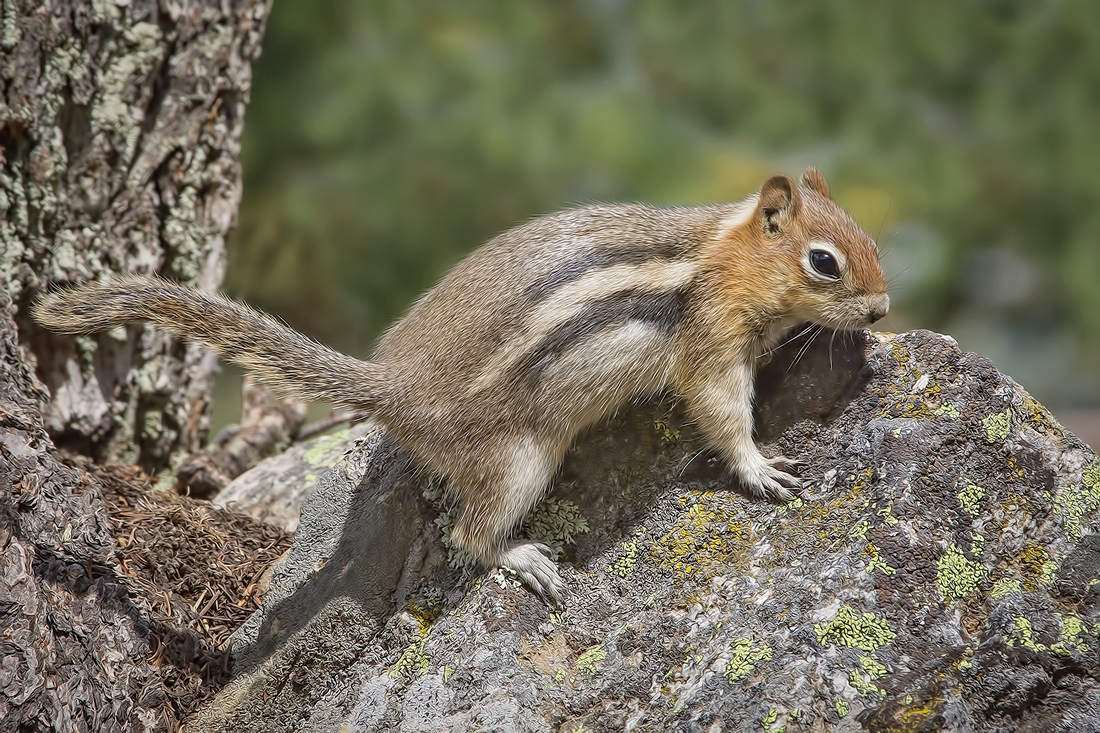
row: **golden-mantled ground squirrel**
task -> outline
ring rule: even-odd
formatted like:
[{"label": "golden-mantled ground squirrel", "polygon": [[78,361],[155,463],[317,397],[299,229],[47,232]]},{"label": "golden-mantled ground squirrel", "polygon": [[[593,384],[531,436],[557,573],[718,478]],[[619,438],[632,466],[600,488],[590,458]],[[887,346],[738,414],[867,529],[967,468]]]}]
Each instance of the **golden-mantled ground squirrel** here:
[{"label": "golden-mantled ground squirrel", "polygon": [[327,401],[374,416],[427,466],[448,478],[462,509],[451,539],[488,567],[507,567],[536,592],[557,600],[562,582],[543,545],[510,540],[510,533],[541,498],[576,434],[632,398],[669,388],[685,400],[689,412],[746,487],[755,494],[786,502],[800,483],[788,458],[764,459],[751,438],[754,364],[792,324],[807,321],[838,330],[865,327],[885,316],[890,305],[875,243],[831,198],[827,183],[817,169],[807,168],[799,185],[783,174],[767,179],[757,194],[735,204],[663,208],[640,205],[591,205],[541,217],[501,234],[463,260],[380,339],[370,362],[337,353],[241,303],[149,277],[130,276],[52,293],[38,301],[33,316],[46,327],[74,333],[99,331],[143,319],[205,344],[273,386],[306,399]]}]

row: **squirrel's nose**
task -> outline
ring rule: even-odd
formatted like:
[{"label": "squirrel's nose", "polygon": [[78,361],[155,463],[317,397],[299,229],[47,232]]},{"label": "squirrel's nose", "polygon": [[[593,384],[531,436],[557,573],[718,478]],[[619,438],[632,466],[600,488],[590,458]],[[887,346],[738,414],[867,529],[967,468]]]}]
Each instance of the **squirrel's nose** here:
[{"label": "squirrel's nose", "polygon": [[868,314],[869,321],[872,323],[877,322],[887,315],[889,308],[889,299],[888,295],[884,294],[871,300],[870,307]]}]

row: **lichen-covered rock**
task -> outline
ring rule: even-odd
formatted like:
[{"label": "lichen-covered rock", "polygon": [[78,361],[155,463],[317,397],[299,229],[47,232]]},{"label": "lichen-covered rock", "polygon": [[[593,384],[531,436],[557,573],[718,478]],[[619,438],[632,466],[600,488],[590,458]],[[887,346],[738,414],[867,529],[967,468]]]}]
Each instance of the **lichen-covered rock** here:
[{"label": "lichen-covered rock", "polygon": [[764,450],[806,460],[808,485],[801,499],[779,507],[740,494],[676,404],[665,399],[634,407],[580,437],[547,498],[524,528],[559,551],[567,591],[563,609],[553,610],[498,572],[480,575],[446,544],[454,510],[441,487],[380,431],[369,432],[351,454],[322,478],[305,505],[294,546],[275,576],[264,606],[236,635],[236,677],[211,707],[189,722],[189,730],[323,731],[838,730],[1083,731],[1100,726],[1100,540],[1097,536],[1100,460],[985,358],[960,352],[953,340],[930,332],[820,339],[798,360],[799,343],[780,351],[760,375],[759,430]]},{"label": "lichen-covered rock", "polygon": [[369,426],[360,424],[295,444],[283,452],[265,459],[235,478],[212,499],[214,506],[245,514],[257,520],[278,526],[292,532],[298,527],[301,504],[320,476],[344,457],[350,446],[367,432]]}]

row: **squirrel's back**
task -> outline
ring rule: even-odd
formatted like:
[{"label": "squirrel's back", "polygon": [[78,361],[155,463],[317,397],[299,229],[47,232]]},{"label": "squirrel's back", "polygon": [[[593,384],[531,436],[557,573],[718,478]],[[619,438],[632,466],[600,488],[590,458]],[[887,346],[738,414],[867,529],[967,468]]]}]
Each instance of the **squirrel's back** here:
[{"label": "squirrel's back", "polygon": [[694,207],[655,207],[639,204],[585,206],[543,216],[504,232],[460,262],[382,337],[374,353],[375,360],[413,369],[444,370],[433,376],[447,380],[448,374],[465,376],[481,368],[493,353],[534,325],[546,331],[547,319],[533,325],[540,311],[561,317],[583,310],[577,304],[590,304],[612,295],[627,293],[660,296],[683,286],[674,273],[684,273],[684,264],[698,257],[701,246],[715,235],[725,221],[738,218],[746,209],[745,203]]}]

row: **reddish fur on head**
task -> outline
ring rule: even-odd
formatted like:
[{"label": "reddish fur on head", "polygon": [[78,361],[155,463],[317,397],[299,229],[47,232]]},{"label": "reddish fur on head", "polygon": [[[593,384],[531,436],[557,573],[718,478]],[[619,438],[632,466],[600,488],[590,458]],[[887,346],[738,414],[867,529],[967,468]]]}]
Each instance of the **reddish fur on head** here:
[{"label": "reddish fur on head", "polygon": [[[750,316],[754,313],[780,328],[798,321],[807,321],[838,329],[866,327],[886,314],[889,304],[885,282],[879,263],[877,245],[852,217],[832,200],[827,182],[817,168],[806,168],[799,185],[782,173],[766,180],[760,189],[752,216],[722,235],[707,254],[731,320],[748,321],[747,326],[754,327]],[[823,259],[836,262],[837,278],[816,269]],[[732,321],[724,330],[733,331]]]}]

